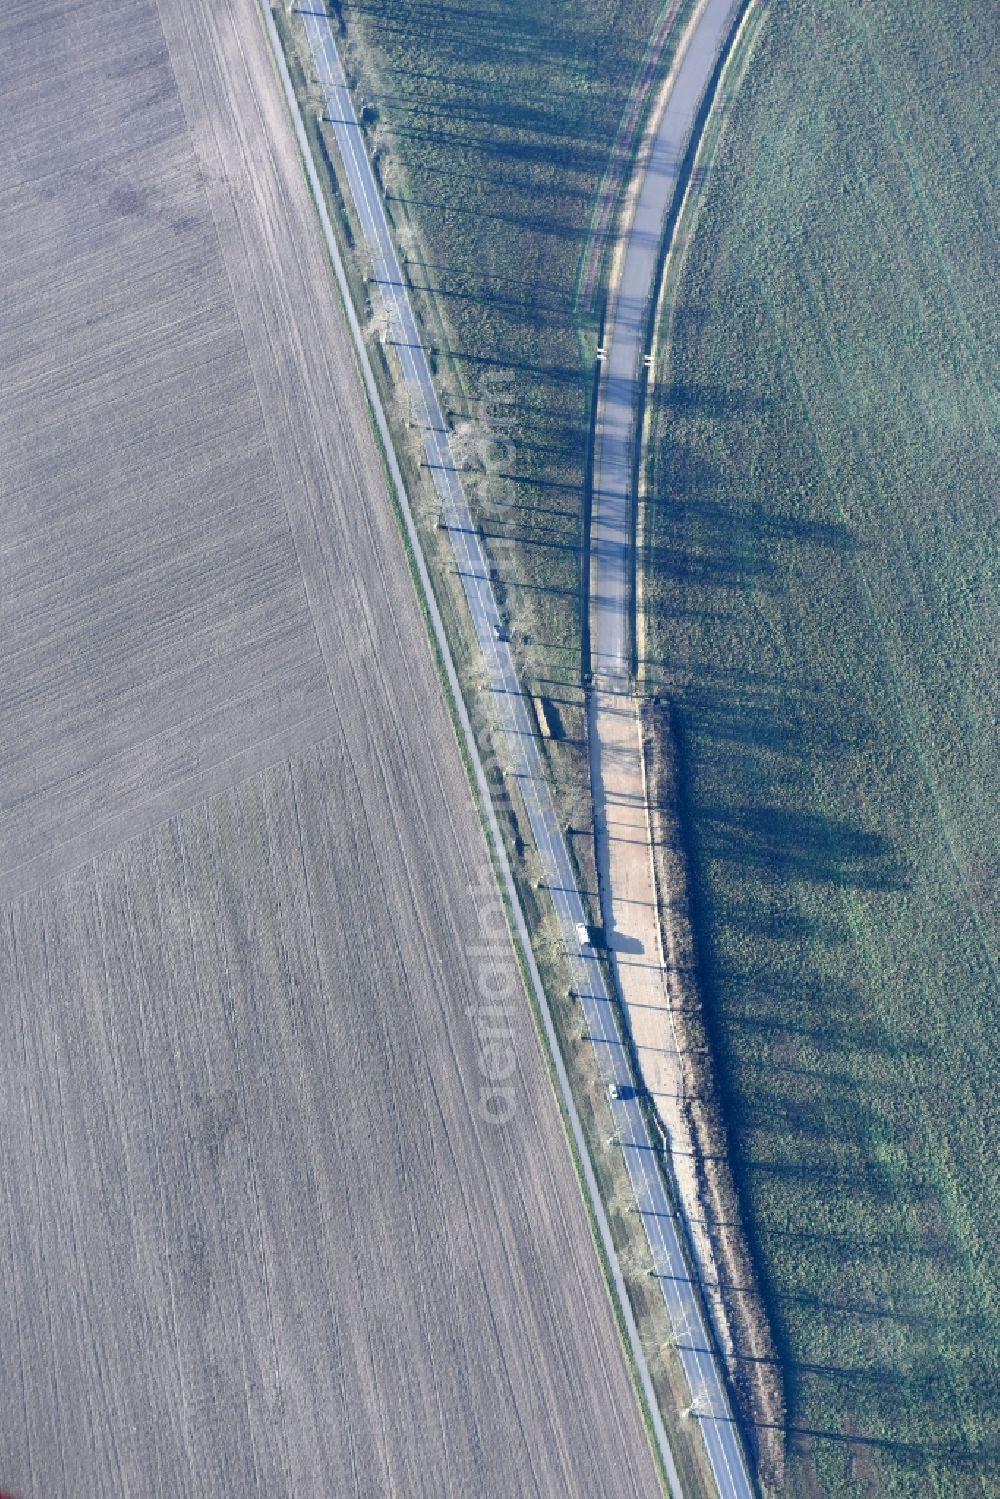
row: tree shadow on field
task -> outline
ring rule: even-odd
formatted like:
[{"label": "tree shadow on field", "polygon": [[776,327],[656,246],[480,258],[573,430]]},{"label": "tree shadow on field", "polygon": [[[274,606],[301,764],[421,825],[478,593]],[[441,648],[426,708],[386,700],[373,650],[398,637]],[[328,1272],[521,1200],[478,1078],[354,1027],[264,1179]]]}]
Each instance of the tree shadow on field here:
[{"label": "tree shadow on field", "polygon": [[[556,211],[574,203],[588,214],[594,197],[588,182],[600,179],[608,160],[602,141],[586,147],[578,136],[572,139],[540,122],[534,111],[512,108],[509,102],[491,109],[454,100],[440,114],[441,128],[430,128],[423,105],[405,107],[383,98],[380,106],[394,114],[393,133],[403,160],[416,149],[455,153],[463,163],[456,179],[474,185],[487,176],[502,174],[508,186],[528,187],[539,167],[552,177],[548,188]],[[407,117],[422,120],[420,124],[405,124]],[[552,171],[558,166],[564,170],[557,178]]]},{"label": "tree shadow on field", "polygon": [[[783,562],[779,548],[817,548],[849,558],[859,546],[845,524],[781,512],[774,506],[747,496],[721,493],[721,478],[714,465],[685,453],[674,458],[675,483],[670,492],[648,502],[654,517],[644,565],[654,590],[671,581],[677,588],[705,584],[723,589],[753,589],[763,586],[783,587]],[[664,524],[656,518],[657,508],[668,513]],[[734,401],[731,415],[735,417],[744,409]],[[654,660],[648,663],[654,674],[661,663]]]},{"label": "tree shadow on field", "polygon": [[[933,1409],[935,1397],[932,1365],[899,1368],[898,1348],[927,1349],[952,1333],[947,1313],[920,1291],[924,1276],[952,1282],[962,1273],[952,1241],[932,1227],[940,1220],[937,1189],[910,1156],[908,1142],[893,1139],[896,1099],[904,1095],[912,1069],[928,1062],[931,1046],[918,1037],[904,1043],[868,1006],[855,982],[830,978],[822,955],[849,951],[849,937],[832,918],[826,892],[883,899],[909,889],[909,870],[890,840],[864,829],[859,820],[753,798],[746,756],[791,761],[795,744],[757,698],[741,729],[739,694],[702,721],[697,704],[675,710],[681,824],[685,829],[700,990],[746,1226],[786,1383],[789,1425],[824,1441],[883,1440],[880,1433],[898,1422],[899,1441],[888,1446],[909,1465],[921,1463],[920,1413]],[[720,750],[738,770],[731,800],[700,795],[698,762]],[[849,1432],[819,1431],[803,1414],[833,1396],[853,1416]],[[974,1464],[976,1454],[953,1443],[947,1450],[958,1461]],[[822,751],[837,756],[840,736],[833,732]],[[836,1350],[825,1362],[810,1351],[821,1346]],[[868,1075],[881,1079],[877,1095],[867,1092]]]},{"label": "tree shadow on field", "polygon": [[[405,206],[419,219],[418,209],[431,217],[448,212],[458,218],[466,214],[473,223],[469,234],[485,230],[490,237],[503,233],[505,227],[517,232],[526,231],[548,240],[561,239],[569,241],[578,249],[589,233],[586,224],[573,222],[553,212],[554,202],[563,200],[569,195],[562,189],[555,191],[549,186],[545,194],[545,200],[530,211],[504,211],[495,206],[490,211],[472,203],[466,208],[457,207],[442,200],[394,192],[389,199]],[[494,298],[486,298],[486,305],[496,305]],[[525,190],[530,186],[526,181]]]},{"label": "tree shadow on field", "polygon": [[[801,745],[803,733],[807,733],[812,744],[827,756],[856,752],[870,743],[871,731],[862,723],[845,723],[830,715],[822,699],[816,699],[799,691],[776,697],[772,690],[754,692],[747,690],[722,694],[707,684],[698,684],[685,691],[685,706],[698,712],[700,722],[715,741],[728,744],[734,754],[795,754]],[[766,821],[766,809],[751,809],[748,817]]]},{"label": "tree shadow on field", "polygon": [[749,805],[734,807],[705,807],[700,813],[700,834],[708,857],[735,862],[752,871],[758,879],[776,883],[798,880],[885,891],[906,888],[907,874],[888,840],[877,834],[867,833],[853,820],[774,806]]},{"label": "tree shadow on field", "polygon": [[[566,7],[555,26],[551,6],[512,0],[499,7],[494,0],[472,0],[463,4],[439,4],[434,0],[407,0],[405,7],[393,0],[341,0],[337,7],[350,31],[352,19],[365,18],[391,57],[398,46],[401,56],[392,74],[397,81],[411,75],[422,92],[428,83],[461,82],[473,77],[487,86],[495,79],[500,98],[518,68],[543,70],[553,80],[549,98],[575,105],[581,121],[596,114],[592,99],[579,100],[570,68],[581,61],[582,50],[593,40],[594,24],[584,7]],[[634,77],[643,53],[645,39],[617,35],[612,55],[596,60],[604,65],[610,84]],[[525,90],[521,99],[512,101],[527,110],[540,110],[547,98]]]},{"label": "tree shadow on field", "polygon": [[[537,299],[530,305],[523,300],[498,295],[492,298],[493,311],[502,314],[516,327],[528,326],[537,327],[538,323],[558,313],[559,308],[544,305]],[[422,273],[426,268],[418,262],[419,270],[411,260],[409,267],[411,283],[415,290],[443,300],[446,304],[451,302],[478,305],[481,301],[481,293],[443,284],[432,284],[423,278]]]},{"label": "tree shadow on field", "polygon": [[[793,618],[815,630],[809,609],[829,607],[825,595],[802,597],[818,580],[850,578],[860,547],[849,528],[800,491],[756,482],[740,493],[729,470],[702,456],[705,451],[737,452],[748,423],[772,421],[766,403],[695,384],[672,393],[667,408],[668,480],[654,483],[648,507],[647,587],[653,625],[646,674],[656,693],[652,714],[660,734],[675,745],[672,787],[689,883],[698,983],[743,1215],[786,1384],[788,1430],[816,1444],[864,1445],[876,1473],[944,1473],[943,1490],[981,1467],[988,1455],[964,1440],[942,1381],[939,1351],[961,1337],[970,1381],[987,1381],[989,1331],[968,1321],[960,1331],[941,1288],[961,1286],[965,1269],[921,1135],[914,1135],[913,1096],[931,1087],[936,1058],[934,1038],[875,1005],[855,922],[856,910],[890,921],[908,902],[917,877],[888,817],[874,823],[865,792],[864,770],[884,753],[877,723],[846,662],[818,636],[789,636],[790,646],[771,644],[784,625],[787,594],[798,588]],[[688,417],[719,434],[695,449],[685,446]]]},{"label": "tree shadow on field", "polygon": [[671,417],[694,414],[720,420],[753,412],[760,412],[773,409],[773,401],[768,397],[714,383],[675,382],[659,394],[658,401],[662,409]]}]

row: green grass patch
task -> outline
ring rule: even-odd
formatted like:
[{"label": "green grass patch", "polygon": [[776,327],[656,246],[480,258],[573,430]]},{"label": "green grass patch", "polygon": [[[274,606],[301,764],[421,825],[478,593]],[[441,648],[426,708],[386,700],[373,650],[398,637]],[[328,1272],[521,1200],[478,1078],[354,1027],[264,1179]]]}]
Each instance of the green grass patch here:
[{"label": "green grass patch", "polygon": [[711,162],[661,338],[645,539],[646,681],[677,703],[702,971],[741,1190],[785,1370],[793,1494],[985,1495],[997,1477],[998,1405],[996,1014],[996,341],[1000,318],[995,275],[997,153],[987,67],[992,41],[988,6],[793,0],[767,12]]}]

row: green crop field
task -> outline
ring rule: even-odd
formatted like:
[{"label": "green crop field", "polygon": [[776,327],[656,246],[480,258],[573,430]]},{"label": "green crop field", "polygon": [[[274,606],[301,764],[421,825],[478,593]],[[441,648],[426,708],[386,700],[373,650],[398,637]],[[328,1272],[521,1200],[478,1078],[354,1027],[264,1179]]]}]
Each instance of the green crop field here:
[{"label": "green crop field", "polygon": [[695,879],[704,996],[718,1055],[738,1176],[787,1380],[790,1489],[796,1495],[952,1496],[997,1493],[998,1443],[996,888],[996,515],[997,435],[996,134],[990,87],[996,16],[979,1],[791,0],[764,15],[751,60],[697,194],[696,220],[662,338],[647,530],[646,679],[676,705],[683,759],[681,791]]}]

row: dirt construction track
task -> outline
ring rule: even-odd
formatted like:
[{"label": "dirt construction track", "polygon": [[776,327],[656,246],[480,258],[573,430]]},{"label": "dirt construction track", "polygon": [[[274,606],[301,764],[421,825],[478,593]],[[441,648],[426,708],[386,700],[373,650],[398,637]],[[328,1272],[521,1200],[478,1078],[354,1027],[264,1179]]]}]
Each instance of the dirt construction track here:
[{"label": "dirt construction track", "polygon": [[[659,1490],[456,747],[391,515],[342,320],[254,0],[124,0],[101,6],[15,0],[0,13],[2,317],[0,321],[0,1328],[0,1489],[25,1499],[121,1496],[634,1496]],[[510,1090],[510,1120],[489,1124],[479,1110],[484,1024],[504,1039],[490,1066]]]}]

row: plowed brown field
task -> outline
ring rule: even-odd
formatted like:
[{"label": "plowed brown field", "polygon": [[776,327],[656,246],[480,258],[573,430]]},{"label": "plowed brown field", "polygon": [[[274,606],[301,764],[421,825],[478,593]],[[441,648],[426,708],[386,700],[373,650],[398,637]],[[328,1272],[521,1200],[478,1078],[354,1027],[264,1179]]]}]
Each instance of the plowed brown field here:
[{"label": "plowed brown field", "polygon": [[[630,1496],[658,1492],[654,1471],[492,877],[392,515],[348,341],[254,0],[147,0],[85,8],[8,4],[0,17],[2,315],[0,325],[0,1145],[0,1487],[26,1499],[168,1495]],[[480,1117],[481,1033],[470,1012],[488,1001],[504,1019],[513,1113],[502,1126]]]}]

